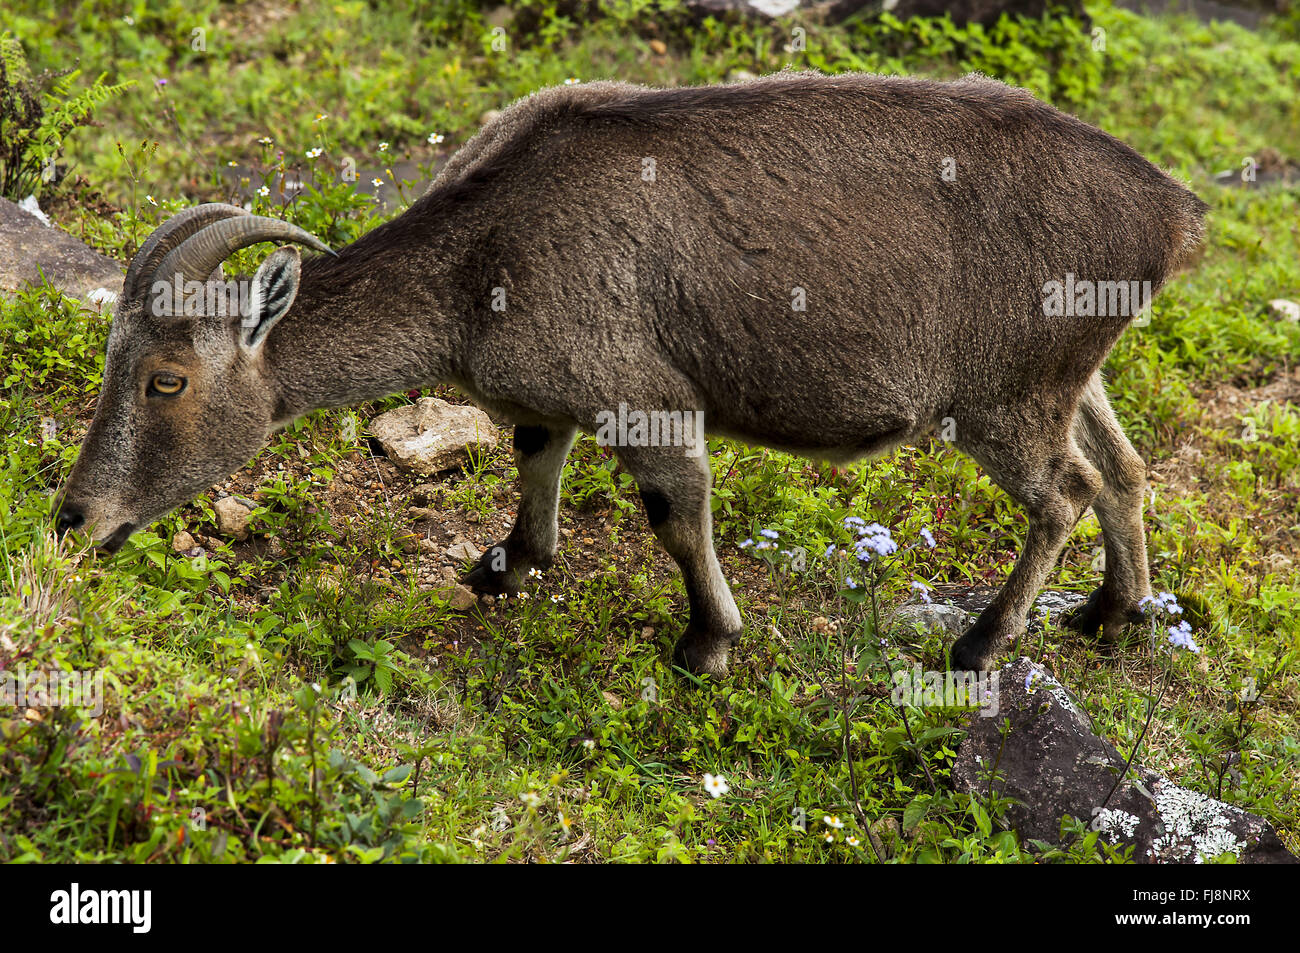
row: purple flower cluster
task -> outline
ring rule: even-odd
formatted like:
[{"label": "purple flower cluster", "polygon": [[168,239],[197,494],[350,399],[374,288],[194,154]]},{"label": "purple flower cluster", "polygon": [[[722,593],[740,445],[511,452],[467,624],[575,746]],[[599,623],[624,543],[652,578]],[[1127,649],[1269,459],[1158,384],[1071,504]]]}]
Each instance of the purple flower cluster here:
[{"label": "purple flower cluster", "polygon": [[[1144,597],[1139,604],[1144,611],[1149,611],[1153,617],[1162,613],[1172,616],[1182,614],[1183,610],[1172,592],[1162,592],[1152,596]],[[1188,620],[1184,619],[1175,624],[1167,627],[1167,639],[1172,646],[1200,654],[1200,649],[1192,637],[1192,628]]]},{"label": "purple flower cluster", "polygon": [[744,540],[740,543],[738,548],[745,549],[752,546],[757,550],[766,550],[777,549],[779,545],[777,542],[779,535],[777,531],[769,529],[762,529],[759,534],[762,538],[756,544],[752,538]]},{"label": "purple flower cluster", "polygon": [[861,562],[870,561],[873,557],[890,555],[898,550],[898,545],[893,539],[890,529],[877,523],[866,524],[861,518],[850,516],[843,521],[844,527],[857,535],[857,539],[852,545],[855,556]]}]

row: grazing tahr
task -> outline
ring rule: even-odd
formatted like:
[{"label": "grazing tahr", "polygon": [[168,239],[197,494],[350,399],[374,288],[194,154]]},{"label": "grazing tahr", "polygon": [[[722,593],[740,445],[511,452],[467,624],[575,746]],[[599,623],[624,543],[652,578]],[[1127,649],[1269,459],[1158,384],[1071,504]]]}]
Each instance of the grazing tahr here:
[{"label": "grazing tahr", "polygon": [[[1029,515],[1024,550],[1001,592],[951,650],[954,668],[985,669],[1017,633],[1075,523],[1091,504],[1103,528],[1105,579],[1072,621],[1079,630],[1114,637],[1136,614],[1150,587],[1141,515],[1145,468],[1115,420],[1098,369],[1123,329],[1200,241],[1204,203],[1123,143],[1008,86],[976,75],[951,83],[881,76],[785,73],[736,85],[658,90],[607,81],[542,91],[511,106],[459,151],[416,204],[337,253],[302,260],[296,247],[277,248],[257,270],[242,308],[175,308],[167,290],[219,277],[221,262],[237,249],[268,240],[326,248],[303,230],[226,205],[201,205],[177,215],[153,233],[131,262],[111,332],[99,406],[57,511],[60,531],[86,526],[108,549],[245,464],[280,427],[306,413],[445,382],[512,423],[522,496],[514,529],[466,578],[480,592],[510,591],[554,556],[560,474],[575,436],[619,409],[702,414],[708,432],[836,462],[876,455],[942,427]],[[616,452],[637,481],[651,527],[683,572],[691,613],[674,658],[692,671],[722,674],[743,624],[712,547],[708,455],[631,439]]]}]

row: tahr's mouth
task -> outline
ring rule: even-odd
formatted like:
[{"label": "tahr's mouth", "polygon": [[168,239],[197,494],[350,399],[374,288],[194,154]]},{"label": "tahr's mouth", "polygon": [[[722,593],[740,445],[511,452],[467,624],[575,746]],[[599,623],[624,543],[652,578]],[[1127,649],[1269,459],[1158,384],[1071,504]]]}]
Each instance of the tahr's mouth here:
[{"label": "tahr's mouth", "polygon": [[128,522],[120,526],[99,544],[99,548],[107,555],[111,555],[117,552],[135,530],[134,524]]}]

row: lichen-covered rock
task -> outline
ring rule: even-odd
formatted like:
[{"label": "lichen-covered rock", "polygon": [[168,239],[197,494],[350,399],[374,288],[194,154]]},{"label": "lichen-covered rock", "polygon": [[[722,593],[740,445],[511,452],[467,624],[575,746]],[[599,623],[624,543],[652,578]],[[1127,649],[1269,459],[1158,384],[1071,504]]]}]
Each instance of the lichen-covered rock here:
[{"label": "lichen-covered rock", "polygon": [[[925,631],[938,631],[954,637],[960,637],[990,602],[999,590],[995,586],[929,590],[930,601],[926,602],[920,598],[907,602],[896,610],[891,621],[891,628],[909,630],[919,626]],[[1037,597],[1027,617],[1027,629],[1031,632],[1040,631],[1044,620],[1058,625],[1070,610],[1084,602],[1087,598],[1080,593],[1044,590]]]},{"label": "lichen-covered rock", "polygon": [[923,631],[929,632],[934,631],[942,632],[954,638],[961,636],[974,621],[975,617],[961,607],[941,602],[915,602],[903,605],[896,610],[892,618],[891,628],[895,629],[912,630],[918,627]]},{"label": "lichen-covered rock", "polygon": [[370,422],[369,429],[388,457],[399,466],[425,476],[432,476],[468,462],[472,450],[494,448],[500,441],[499,431],[485,412],[472,406],[454,405],[436,398],[423,398],[415,403],[379,415]]},{"label": "lichen-covered rock", "polygon": [[[1016,801],[1007,812],[1011,823],[1023,838],[1060,843],[1060,819],[1068,814],[1086,822],[1112,845],[1132,847],[1131,860],[1140,863],[1196,863],[1230,852],[1240,863],[1297,863],[1267,822],[1236,807],[1189,790],[1136,765],[1107,801],[1126,760],[1113,745],[1093,734],[1090,720],[1080,705],[1050,673],[1023,657],[1001,670],[998,718],[972,718],[967,738],[960,745],[952,776],[959,789],[986,796],[990,775],[996,767],[995,791]],[[1008,720],[1011,728],[1003,738],[1003,726]]]}]

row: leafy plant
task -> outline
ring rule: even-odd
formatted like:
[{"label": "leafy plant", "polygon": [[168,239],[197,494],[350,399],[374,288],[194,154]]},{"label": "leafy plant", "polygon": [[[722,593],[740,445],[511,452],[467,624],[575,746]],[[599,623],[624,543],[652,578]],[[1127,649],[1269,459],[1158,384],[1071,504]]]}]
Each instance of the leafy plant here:
[{"label": "leafy plant", "polygon": [[[56,178],[56,161],[61,157],[65,141],[73,130],[88,123],[93,112],[105,102],[133,85],[133,80],[111,86],[103,82],[106,73],[102,74],[86,89],[76,93],[73,87],[80,74],[78,69],[56,74],[46,71],[34,77],[29,68],[20,42],[7,31],[0,34],[0,194],[15,201],[45,191]],[[46,84],[52,88],[43,92]]]}]

